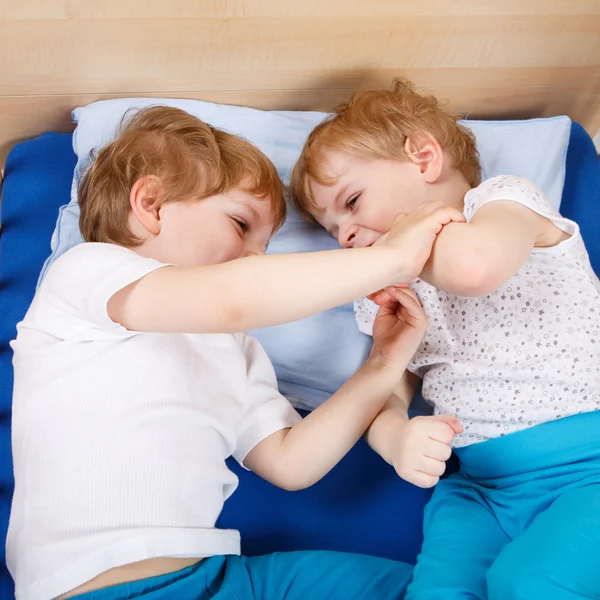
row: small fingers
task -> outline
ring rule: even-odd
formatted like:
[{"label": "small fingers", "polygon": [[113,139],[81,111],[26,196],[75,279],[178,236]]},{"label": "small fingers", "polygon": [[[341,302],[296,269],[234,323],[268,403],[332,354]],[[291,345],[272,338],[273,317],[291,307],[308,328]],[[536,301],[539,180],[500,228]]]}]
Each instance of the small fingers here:
[{"label": "small fingers", "polygon": [[400,284],[386,287],[385,289],[386,292],[394,297],[400,302],[402,303],[402,299],[407,296],[415,302],[419,303],[417,296],[409,286],[408,284]]},{"label": "small fingers", "polygon": [[367,296],[367,298],[376,304],[380,305],[389,301],[389,294],[386,289],[382,289]]},{"label": "small fingers", "polygon": [[420,312],[422,310],[421,305],[416,295],[410,288],[395,287],[391,287],[386,289],[387,294],[407,309],[415,309]]},{"label": "small fingers", "polygon": [[465,217],[461,212],[451,207],[445,207],[443,208],[437,209],[428,216],[427,220],[434,228],[436,233],[439,233],[442,227],[452,222],[465,222]]},{"label": "small fingers", "polygon": [[386,288],[379,290],[368,295],[366,298],[376,303],[379,298],[384,298],[390,295],[390,289],[397,288],[409,288],[408,284],[396,284],[393,286],[389,286]]},{"label": "small fingers", "polygon": [[445,421],[446,416],[419,416],[412,419],[411,420],[412,425],[419,434],[421,436],[446,445],[450,445],[455,437],[455,433],[452,427],[447,423]]},{"label": "small fingers", "polygon": [[427,325],[427,320],[426,315],[418,299],[412,290],[408,289],[398,289],[391,293],[401,307],[401,313],[405,321],[412,326],[421,325],[424,329]]},{"label": "small fingers", "polygon": [[[432,440],[439,442],[446,445],[450,445],[454,439],[455,433],[453,429],[448,424],[441,421],[437,421],[439,422],[429,423],[430,428],[428,433],[428,437]],[[429,418],[434,419],[434,416]]]},{"label": "small fingers", "polygon": [[425,488],[425,489],[434,487],[439,482],[440,478],[436,476],[429,475],[420,471],[417,471],[411,475],[410,480],[408,477],[406,480],[420,488]]},{"label": "small fingers", "polygon": [[441,421],[449,425],[455,434],[463,433],[464,429],[459,420],[455,415],[438,415],[432,418]]},{"label": "small fingers", "polygon": [[446,463],[442,461],[425,456],[420,456],[416,461],[416,466],[417,470],[429,475],[436,477],[441,477],[444,473],[446,469]]},{"label": "small fingers", "polygon": [[452,449],[450,445],[443,443],[433,439],[428,439],[424,447],[424,454],[428,457],[436,460],[445,462],[451,457],[452,453]]},{"label": "small fingers", "polygon": [[437,202],[428,202],[421,205],[416,211],[421,211],[423,221],[428,224],[431,224],[436,230],[436,234],[440,230],[442,226],[446,225],[451,222],[465,222],[465,216],[461,211],[453,207]]}]

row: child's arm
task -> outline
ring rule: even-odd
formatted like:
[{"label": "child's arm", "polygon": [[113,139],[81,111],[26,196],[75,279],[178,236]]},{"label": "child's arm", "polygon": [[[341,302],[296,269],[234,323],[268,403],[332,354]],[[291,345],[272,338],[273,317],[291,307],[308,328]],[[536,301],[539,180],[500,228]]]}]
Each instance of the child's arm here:
[{"label": "child's arm", "polygon": [[455,435],[463,430],[455,416],[420,416],[409,419],[408,409],[419,383],[418,377],[406,370],[403,378],[382,410],[375,419],[367,432],[366,439],[372,449],[393,466],[400,477],[409,482],[420,487],[429,488],[437,484],[446,467],[445,463],[451,455],[451,444]]},{"label": "child's arm", "polygon": [[454,220],[463,221],[464,217],[459,211],[430,202],[395,222],[385,244],[369,248],[312,253],[248,257],[222,264],[194,268],[168,267],[155,270],[114,294],[107,305],[109,317],[129,330],[152,332],[185,332],[189,333],[238,332],[289,322],[347,302],[391,284],[410,280],[419,274],[430,253],[434,239],[444,225]]},{"label": "child's arm", "polygon": [[398,383],[405,368],[419,344],[426,328],[426,318],[416,298],[409,290],[392,290],[386,304],[380,310],[374,325],[374,347],[370,357],[347,383],[334,395],[294,427],[278,431],[265,439],[253,448],[243,462],[262,477],[282,488],[293,490],[302,489],[315,483],[331,470],[360,438],[381,409]]},{"label": "child's arm", "polygon": [[501,287],[523,266],[538,239],[547,229],[547,225],[552,225],[547,219],[524,206],[512,201],[496,201],[481,207],[469,223],[454,223],[444,228],[434,243],[432,253],[421,275],[422,279],[437,288],[461,296],[475,296],[484,295]]},{"label": "child's arm", "polygon": [[401,380],[392,393],[390,397],[367,431],[365,437],[370,447],[389,463],[393,465],[393,447],[401,441],[397,435],[398,430],[403,427],[409,421],[408,410],[419,384],[419,378],[406,369]]},{"label": "child's arm", "polygon": [[[455,435],[462,432],[462,427],[456,418],[451,415],[408,417],[408,410],[419,384],[419,377],[406,370],[400,382],[381,411],[371,425],[366,435],[367,443],[387,462],[393,466],[400,477],[420,487],[431,487],[436,485],[445,470],[445,461],[451,456],[451,444]],[[393,290],[387,289],[372,295],[372,300],[380,306],[389,302],[388,296]]]}]

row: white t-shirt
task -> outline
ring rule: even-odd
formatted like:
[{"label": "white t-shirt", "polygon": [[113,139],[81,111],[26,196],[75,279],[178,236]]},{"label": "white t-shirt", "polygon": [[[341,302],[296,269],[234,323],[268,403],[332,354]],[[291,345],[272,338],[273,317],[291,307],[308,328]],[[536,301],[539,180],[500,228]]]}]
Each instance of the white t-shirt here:
[{"label": "white t-shirt", "polygon": [[237,478],[224,463],[232,454],[240,463],[255,445],[276,431],[293,425],[301,419],[285,398],[279,394],[272,365],[258,342],[246,334],[156,334],[129,332],[109,318],[105,305],[114,293],[164,264],[111,244],[81,244],[64,255],[48,271],[13,343],[15,379],[12,423],[15,489],[7,541],[7,564],[16,582],[17,598],[24,600],[47,600],[76,587],[110,568],[154,557],[198,557],[240,553],[239,532],[214,528],[224,502],[237,487]]},{"label": "white t-shirt", "polygon": [[[464,213],[468,222],[483,205],[493,201],[508,200],[520,203],[548,219],[571,237],[552,248],[534,248],[524,265],[504,286],[489,295],[473,298],[460,297],[438,290],[420,279],[411,283],[428,317],[428,330],[408,369],[423,379],[423,397],[434,406],[436,414],[456,414],[464,427],[464,433],[455,437],[454,446],[459,447],[501,436],[555,419],[600,409],[600,283],[593,271],[578,226],[560,215],[540,190],[527,180],[511,176],[500,176],[488,180],[465,195]],[[354,305],[360,330],[370,334],[378,306],[364,298]]]}]

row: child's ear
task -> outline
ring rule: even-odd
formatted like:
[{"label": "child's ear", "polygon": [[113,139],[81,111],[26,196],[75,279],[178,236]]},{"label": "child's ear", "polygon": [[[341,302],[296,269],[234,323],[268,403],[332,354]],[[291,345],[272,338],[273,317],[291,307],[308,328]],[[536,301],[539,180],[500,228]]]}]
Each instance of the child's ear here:
[{"label": "child's ear", "polygon": [[160,231],[161,226],[159,210],[161,205],[161,199],[163,192],[163,185],[159,178],[155,176],[150,175],[138,179],[133,186],[130,193],[130,203],[132,214],[143,228],[149,233],[156,236]]},{"label": "child's ear", "polygon": [[409,160],[419,167],[422,175],[427,183],[435,183],[440,177],[442,173],[444,156],[440,145],[436,138],[427,132],[420,132],[411,137],[407,138],[404,147],[405,152]]}]

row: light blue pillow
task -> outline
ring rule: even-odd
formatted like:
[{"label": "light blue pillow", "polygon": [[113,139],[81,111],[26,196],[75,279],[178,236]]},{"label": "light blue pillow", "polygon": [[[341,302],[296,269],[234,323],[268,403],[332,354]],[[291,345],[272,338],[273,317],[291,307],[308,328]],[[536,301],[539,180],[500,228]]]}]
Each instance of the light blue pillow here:
[{"label": "light blue pillow", "polygon": [[[44,266],[41,277],[52,261],[82,240],[79,232],[76,182],[78,174],[87,164],[92,149],[101,147],[113,139],[123,116],[129,109],[159,104],[179,107],[215,126],[246,138],[255,144],[273,161],[285,183],[289,182],[290,173],[309,131],[325,117],[325,113],[262,111],[190,100],[150,99],[117,99],[97,102],[74,111],[73,118],[78,123],[73,139],[75,153],[78,157],[70,203],[61,208],[52,241],[52,254]],[[349,304],[293,323],[252,332],[264,346],[274,364],[281,390],[298,408],[313,409],[339,388],[364,360],[370,351],[371,340],[355,327],[353,307]],[[546,193],[556,206],[560,205],[565,172],[565,160],[571,121],[566,117],[523,121],[463,121],[475,133],[481,157],[484,178],[508,173],[525,177],[533,181]],[[287,221],[271,242],[269,252],[280,253],[331,249],[339,246],[323,230],[305,221],[291,208]]]}]

